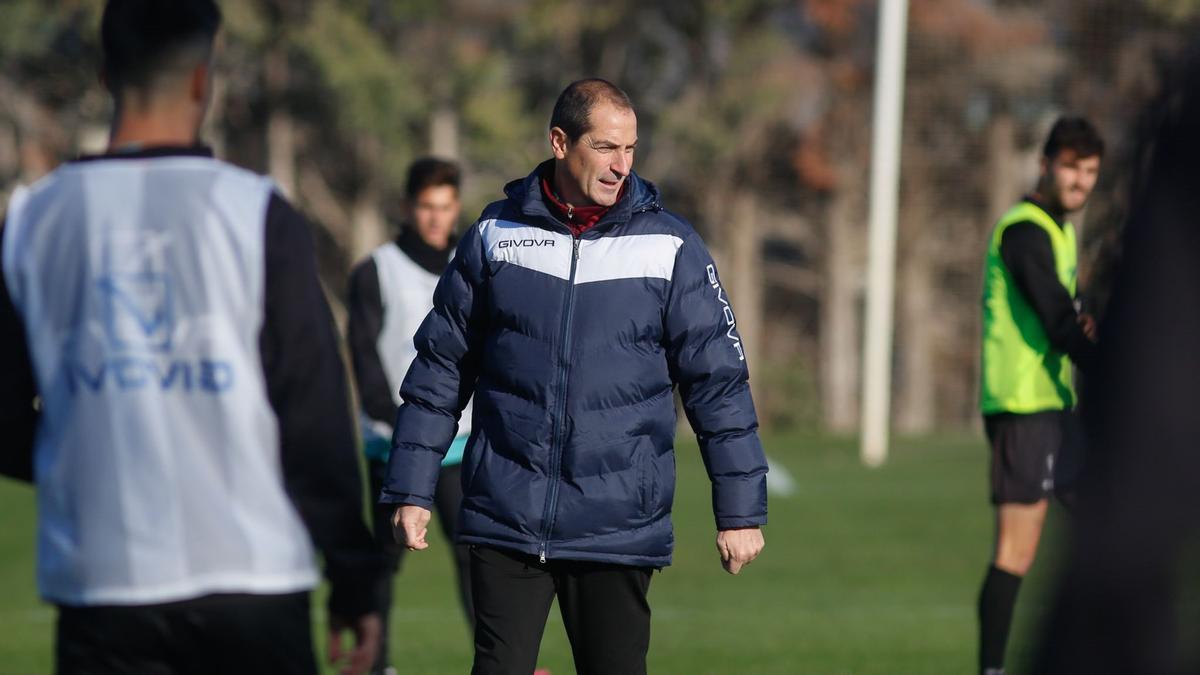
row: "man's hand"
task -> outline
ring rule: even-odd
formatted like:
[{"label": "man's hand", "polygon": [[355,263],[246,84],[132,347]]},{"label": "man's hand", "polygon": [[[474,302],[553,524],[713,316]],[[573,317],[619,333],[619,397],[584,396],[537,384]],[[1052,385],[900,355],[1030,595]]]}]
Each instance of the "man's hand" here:
[{"label": "man's hand", "polygon": [[716,545],[721,557],[723,568],[731,574],[736,575],[760,554],[765,545],[763,534],[758,527],[752,527],[718,531]]},{"label": "man's hand", "polygon": [[1098,336],[1097,323],[1095,319],[1092,315],[1085,313],[1080,313],[1076,319],[1089,341],[1096,342]]},{"label": "man's hand", "polygon": [[429,547],[426,541],[427,527],[431,517],[431,511],[422,507],[411,505],[401,505],[394,513],[392,518],[393,530],[393,535],[397,543],[405,545],[410,550],[423,550]]},{"label": "man's hand", "polygon": [[[346,661],[339,672],[343,675],[362,675],[368,673],[376,658],[380,645],[382,624],[378,613],[368,613],[354,621],[348,621],[336,616],[330,616],[330,624],[328,650],[329,663],[336,667],[339,662]],[[355,639],[353,649],[349,651],[343,651],[342,634],[346,630],[352,631]]]}]

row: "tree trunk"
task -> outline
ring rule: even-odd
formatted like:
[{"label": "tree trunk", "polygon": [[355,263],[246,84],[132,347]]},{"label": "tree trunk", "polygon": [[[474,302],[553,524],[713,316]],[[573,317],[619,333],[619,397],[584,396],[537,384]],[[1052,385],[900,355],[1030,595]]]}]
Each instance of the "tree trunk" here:
[{"label": "tree trunk", "polygon": [[31,97],[18,95],[12,104],[16,112],[18,132],[18,148],[20,168],[20,181],[25,184],[30,184],[51,171],[58,162],[53,147],[52,131],[47,128],[58,119]]},{"label": "tree trunk", "polygon": [[763,368],[760,359],[763,322],[763,289],[764,281],[762,257],[762,229],[758,223],[759,215],[754,194],[740,189],[734,198],[724,222],[728,223],[728,228],[724,234],[730,264],[727,272],[723,276],[722,283],[736,312],[736,326],[751,373],[751,381],[756,382]]},{"label": "tree trunk", "polygon": [[[935,335],[933,329],[936,324],[934,293],[932,279],[935,256],[918,244],[910,248],[901,262],[900,296],[897,303],[899,314],[897,347],[899,371],[898,394],[895,399],[896,430],[907,433],[921,433],[930,431],[936,423],[936,391],[937,381],[934,360]],[[912,234],[921,227],[911,227],[906,238],[915,242],[921,241],[919,234]],[[916,218],[924,219],[928,212],[922,209],[916,212]]]},{"label": "tree trunk", "polygon": [[286,95],[289,84],[289,72],[286,53],[282,47],[276,47],[267,52],[264,69],[268,99],[272,103],[267,123],[268,171],[286,198],[294,199],[296,195],[296,137],[295,124],[286,107]]},{"label": "tree trunk", "polygon": [[988,203],[989,212],[986,219],[997,220],[1020,196],[1023,175],[1021,164],[1022,157],[1016,146],[1016,133],[1015,124],[1011,116],[1006,114],[998,114],[992,121],[987,133],[988,165],[987,169],[989,178]]},{"label": "tree trunk", "polygon": [[[759,381],[762,365],[759,361],[762,334],[764,285],[765,279],[761,254],[764,231],[758,221],[759,215],[754,193],[744,190],[712,190],[705,200],[706,222],[711,225],[706,239],[718,271],[721,287],[734,311],[734,316],[741,352],[749,367],[752,392],[757,396],[765,395],[765,389]],[[764,408],[760,400],[757,407]],[[728,180],[718,182],[727,185]]]},{"label": "tree trunk", "polygon": [[213,149],[214,157],[224,158],[226,154],[225,122],[224,118],[227,102],[228,85],[223,77],[211,78],[212,90],[206,118],[201,133],[202,141]]},{"label": "tree trunk", "polygon": [[[825,427],[830,431],[849,432],[856,428],[859,414],[858,401],[861,346],[859,303],[862,279],[860,256],[856,250],[856,230],[861,229],[863,216],[858,198],[861,181],[849,178],[840,182],[828,210],[825,244],[825,282],[820,304],[820,394]],[[843,172],[847,177],[853,172]]]},{"label": "tree trunk", "polygon": [[430,121],[430,152],[433,156],[450,160],[458,160],[460,156],[459,118],[457,112],[452,106],[443,105],[436,108],[432,113]]},{"label": "tree trunk", "polygon": [[387,225],[380,206],[381,201],[377,190],[373,186],[362,190],[353,205],[351,216],[353,224],[351,241],[347,251],[351,264],[363,258],[387,239]]}]

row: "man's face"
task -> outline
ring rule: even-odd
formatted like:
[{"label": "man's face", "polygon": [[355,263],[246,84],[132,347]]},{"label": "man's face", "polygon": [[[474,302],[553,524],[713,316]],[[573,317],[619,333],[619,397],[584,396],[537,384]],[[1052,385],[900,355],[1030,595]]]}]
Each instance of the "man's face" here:
[{"label": "man's face", "polygon": [[1073,150],[1065,149],[1060,151],[1051,159],[1042,158],[1042,196],[1056,205],[1066,213],[1077,211],[1085,205],[1097,182],[1101,160],[1099,156],[1081,157]]},{"label": "man's face", "polygon": [[427,244],[437,249],[446,249],[459,217],[460,207],[458,191],[453,185],[441,185],[428,187],[420,191],[413,200],[410,206],[411,212],[411,223],[422,240]]},{"label": "man's face", "polygon": [[623,186],[632,169],[637,139],[637,118],[632,110],[620,108],[606,101],[601,101],[594,106],[589,115],[590,128],[572,143],[561,129],[556,127],[550,132],[551,143],[558,166],[556,173],[560,184],[556,186],[567,203],[579,206],[593,205],[610,206],[616,202]]}]

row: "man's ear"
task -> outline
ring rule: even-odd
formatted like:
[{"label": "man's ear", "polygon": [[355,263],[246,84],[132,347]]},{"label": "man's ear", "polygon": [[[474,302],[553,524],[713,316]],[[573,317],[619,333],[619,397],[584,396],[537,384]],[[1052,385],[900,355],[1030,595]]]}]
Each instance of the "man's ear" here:
[{"label": "man's ear", "polygon": [[207,101],[210,91],[212,85],[210,75],[210,69],[208,63],[202,63],[193,68],[191,75],[189,86],[189,95],[192,100],[198,103],[202,103]]},{"label": "man's ear", "polygon": [[1048,175],[1050,168],[1050,159],[1044,155],[1042,155],[1039,160],[1039,177],[1044,178]]},{"label": "man's ear", "polygon": [[549,134],[549,139],[554,157],[558,160],[562,160],[566,158],[567,153],[570,143],[567,133],[561,128],[556,126],[550,129]]}]

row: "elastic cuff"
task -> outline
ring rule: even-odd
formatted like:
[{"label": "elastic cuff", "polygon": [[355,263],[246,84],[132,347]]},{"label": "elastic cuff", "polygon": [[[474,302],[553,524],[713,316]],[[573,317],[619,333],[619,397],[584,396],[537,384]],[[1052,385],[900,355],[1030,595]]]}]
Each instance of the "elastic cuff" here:
[{"label": "elastic cuff", "polygon": [[429,510],[433,509],[434,499],[406,493],[396,493],[383,489],[377,503],[384,504],[409,505],[418,506]]},{"label": "elastic cuff", "polygon": [[716,518],[717,530],[726,530],[746,528],[762,526],[767,524],[767,514],[760,515],[762,516],[744,517],[732,517]]}]

